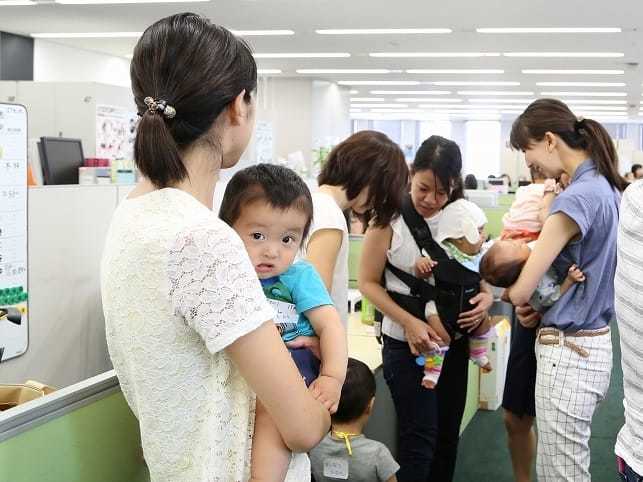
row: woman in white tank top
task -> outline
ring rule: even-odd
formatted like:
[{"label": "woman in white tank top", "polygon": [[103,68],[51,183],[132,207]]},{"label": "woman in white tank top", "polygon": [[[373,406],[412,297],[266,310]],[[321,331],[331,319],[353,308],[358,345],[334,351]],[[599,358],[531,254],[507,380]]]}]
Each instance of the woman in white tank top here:
[{"label": "woman in white tank top", "polygon": [[[429,344],[440,339],[426,322],[403,309],[393,301],[387,290],[409,295],[408,287],[385,269],[387,261],[405,272],[413,274],[415,262],[422,255],[402,217],[396,217],[387,227],[370,226],[363,246],[359,285],[362,292],[384,314],[383,327],[383,360],[384,376],[390,389],[397,413],[399,434],[398,459],[401,469],[397,474],[398,482],[410,482],[432,480],[447,482],[453,479],[459,432],[466,397],[468,362],[468,346],[466,337],[453,341],[446,355],[439,384],[435,390],[427,390],[420,386],[424,370],[415,363],[416,355],[428,351]],[[462,197],[461,153],[456,143],[438,136],[432,136],[422,144],[411,167],[411,199],[413,207],[426,221],[433,235],[443,207],[449,202]],[[472,299],[472,309],[460,315],[459,324],[461,328],[473,329],[488,316],[487,311],[494,302],[489,287],[482,285],[480,294]],[[386,287],[380,284],[384,274]]]}]

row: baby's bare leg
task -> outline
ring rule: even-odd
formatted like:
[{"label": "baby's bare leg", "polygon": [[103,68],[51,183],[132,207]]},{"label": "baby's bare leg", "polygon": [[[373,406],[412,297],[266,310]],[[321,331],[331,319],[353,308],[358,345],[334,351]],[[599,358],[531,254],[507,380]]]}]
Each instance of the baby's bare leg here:
[{"label": "baby's bare leg", "polygon": [[252,445],[251,462],[251,475],[250,482],[268,481],[271,482],[283,482],[286,476],[291,457],[291,452],[286,446],[276,426],[270,416],[258,398],[256,404],[256,409],[254,433]]},{"label": "baby's bare leg", "polygon": [[443,341],[445,345],[450,345],[451,339],[447,331],[441,321],[438,315],[430,315],[427,319],[428,324],[434,329],[439,336]]}]

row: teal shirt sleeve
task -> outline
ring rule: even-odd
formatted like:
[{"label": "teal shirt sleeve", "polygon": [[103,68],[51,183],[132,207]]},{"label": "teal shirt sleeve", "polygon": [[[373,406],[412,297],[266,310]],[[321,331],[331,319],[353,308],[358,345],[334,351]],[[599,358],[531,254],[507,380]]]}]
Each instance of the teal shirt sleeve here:
[{"label": "teal shirt sleeve", "polygon": [[317,307],[334,304],[320,276],[314,267],[309,262],[303,261],[298,261],[291,266],[285,273],[281,275],[281,280],[289,287],[298,315]]}]

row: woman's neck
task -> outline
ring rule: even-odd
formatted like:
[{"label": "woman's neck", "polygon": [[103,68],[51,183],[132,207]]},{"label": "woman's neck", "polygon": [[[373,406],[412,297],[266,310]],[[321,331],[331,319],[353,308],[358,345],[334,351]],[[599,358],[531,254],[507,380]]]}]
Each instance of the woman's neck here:
[{"label": "woman's neck", "polygon": [[173,186],[190,194],[209,209],[212,210],[215,187],[218,180],[222,161],[220,154],[214,155],[210,149],[196,147],[191,150],[184,153],[183,159],[188,175],[187,177]]},{"label": "woman's neck", "polygon": [[340,186],[323,185],[318,188],[319,192],[326,194],[333,198],[342,211],[344,211],[352,207],[352,203],[347,198],[346,194],[345,189]]},{"label": "woman's neck", "polygon": [[561,160],[564,170],[572,179],[576,171],[581,164],[590,157],[588,153],[583,150],[579,150],[567,149],[561,156]]}]

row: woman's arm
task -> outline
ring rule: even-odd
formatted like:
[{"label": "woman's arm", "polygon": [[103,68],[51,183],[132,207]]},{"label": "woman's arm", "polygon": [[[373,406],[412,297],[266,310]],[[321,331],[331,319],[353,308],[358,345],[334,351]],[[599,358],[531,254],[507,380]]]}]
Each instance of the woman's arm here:
[{"label": "woman's arm", "polygon": [[579,225],[562,211],[548,217],[544,225],[537,243],[515,284],[508,289],[508,297],[514,306],[521,306],[527,304],[541,279],[565,246],[580,233]]},{"label": "woman's arm", "polygon": [[427,323],[415,317],[396,304],[381,285],[381,281],[387,261],[387,254],[392,238],[392,231],[391,227],[379,228],[372,227],[367,230],[362,249],[358,283],[360,291],[382,312],[403,326],[412,352],[416,354],[427,351],[431,348],[432,341],[438,342],[442,341]]},{"label": "woman's arm", "polygon": [[329,293],[332,288],[332,280],[339,251],[341,247],[343,235],[342,231],[338,229],[321,229],[314,232],[308,242],[306,249],[306,258],[315,268],[320,275]]},{"label": "woman's arm", "polygon": [[316,446],[330,428],[330,417],[328,411],[317,401],[306,387],[272,321],[267,321],[258,328],[230,344],[225,350],[249,385],[256,393],[275,423],[287,446],[294,452],[306,452]]}]

